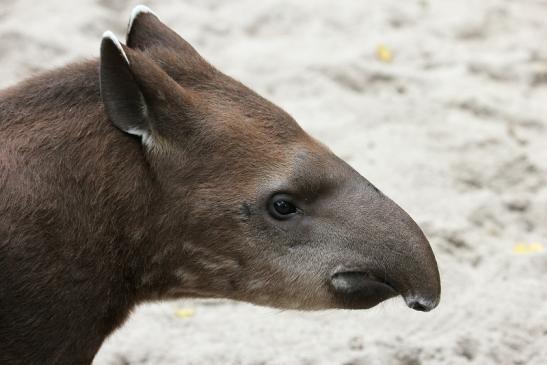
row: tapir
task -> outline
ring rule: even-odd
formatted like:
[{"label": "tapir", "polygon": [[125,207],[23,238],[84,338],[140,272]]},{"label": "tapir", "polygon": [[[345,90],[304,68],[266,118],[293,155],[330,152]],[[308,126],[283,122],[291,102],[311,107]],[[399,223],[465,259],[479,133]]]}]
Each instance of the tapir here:
[{"label": "tapir", "polygon": [[391,297],[402,296],[409,307],[423,312],[436,308],[440,297],[440,277],[434,254],[422,231],[406,212],[341,159],[302,129],[288,113],[209,64],[198,52],[143,5],[133,10],[124,45],[109,31],[102,37],[99,59],[76,63],[32,77],[0,92],[0,364],[90,365],[106,337],[122,324],[138,303],[175,298],[223,298],[279,308],[300,310],[343,309],[368,309]]}]

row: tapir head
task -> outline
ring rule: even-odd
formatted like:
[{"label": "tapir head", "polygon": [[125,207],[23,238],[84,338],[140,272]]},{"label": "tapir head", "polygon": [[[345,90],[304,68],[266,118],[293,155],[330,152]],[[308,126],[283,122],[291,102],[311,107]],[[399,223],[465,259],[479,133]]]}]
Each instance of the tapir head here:
[{"label": "tapir head", "polygon": [[150,215],[155,218],[157,232],[149,238],[148,248],[155,252],[142,285],[156,288],[158,296],[178,297],[182,296],[221,297],[283,308],[308,309],[339,308],[369,308],[389,298],[401,295],[412,309],[427,311],[439,304],[440,282],[436,261],[426,238],[414,221],[396,204],[326,147],[305,133],[287,113],[208,64],[191,46],[165,25],[147,8],[140,6],[132,14],[125,47],[110,32],[105,33],[101,46],[100,75],[102,99],[108,118],[142,154],[157,192]]}]

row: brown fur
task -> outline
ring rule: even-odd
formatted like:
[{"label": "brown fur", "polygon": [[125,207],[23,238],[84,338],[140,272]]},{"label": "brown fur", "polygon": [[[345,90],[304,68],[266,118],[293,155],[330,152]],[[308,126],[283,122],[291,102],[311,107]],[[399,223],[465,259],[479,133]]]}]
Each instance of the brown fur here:
[{"label": "brown fur", "polygon": [[[122,324],[132,307],[146,300],[186,297],[223,297],[279,307],[305,309],[337,308],[367,308],[399,293],[410,303],[419,297],[429,310],[438,302],[440,287],[435,259],[423,234],[405,212],[317,141],[308,136],[288,114],[206,63],[191,47],[149,13],[136,18],[124,50],[130,61],[131,73],[147,103],[146,119],[151,125],[152,145],[143,147],[139,138],[117,128],[105,111],[99,78],[100,64],[96,60],[70,65],[31,79],[0,93],[0,350],[0,364],[90,364],[104,339]],[[330,281],[334,271],[342,267],[345,271],[362,272],[390,285],[397,293],[373,286],[349,294],[334,290]],[[264,210],[270,196],[277,192],[288,192],[303,206],[306,213],[287,221],[275,221]]]}]

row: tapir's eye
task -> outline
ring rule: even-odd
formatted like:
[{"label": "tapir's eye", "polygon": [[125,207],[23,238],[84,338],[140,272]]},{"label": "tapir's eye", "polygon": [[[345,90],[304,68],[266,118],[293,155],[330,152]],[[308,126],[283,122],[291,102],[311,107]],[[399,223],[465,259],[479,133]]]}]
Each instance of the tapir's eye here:
[{"label": "tapir's eye", "polygon": [[273,197],[270,202],[268,209],[270,213],[274,218],[279,219],[287,219],[294,215],[297,211],[296,206],[292,202],[289,196],[285,194],[278,194]]}]

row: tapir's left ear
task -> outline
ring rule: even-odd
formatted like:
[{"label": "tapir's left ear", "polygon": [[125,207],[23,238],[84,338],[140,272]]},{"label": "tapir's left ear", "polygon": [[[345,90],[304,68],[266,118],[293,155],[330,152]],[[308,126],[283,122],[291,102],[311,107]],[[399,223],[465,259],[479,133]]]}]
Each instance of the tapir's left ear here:
[{"label": "tapir's left ear", "polygon": [[193,56],[201,59],[201,57],[194,48],[174,31],[162,22],[154,12],[144,5],[138,5],[132,11],[128,25],[126,41],[127,46],[131,48],[144,50],[155,47],[160,47],[169,48],[185,54],[185,56]]},{"label": "tapir's left ear", "polygon": [[101,43],[100,60],[100,91],[106,114],[115,126],[127,133],[140,136],[144,144],[149,146],[155,142],[156,137],[161,136],[166,139],[184,131],[185,127],[184,123],[185,117],[192,113],[193,105],[191,95],[171,78],[157,65],[140,52],[124,47],[117,39],[112,32],[108,31],[104,35]]}]

